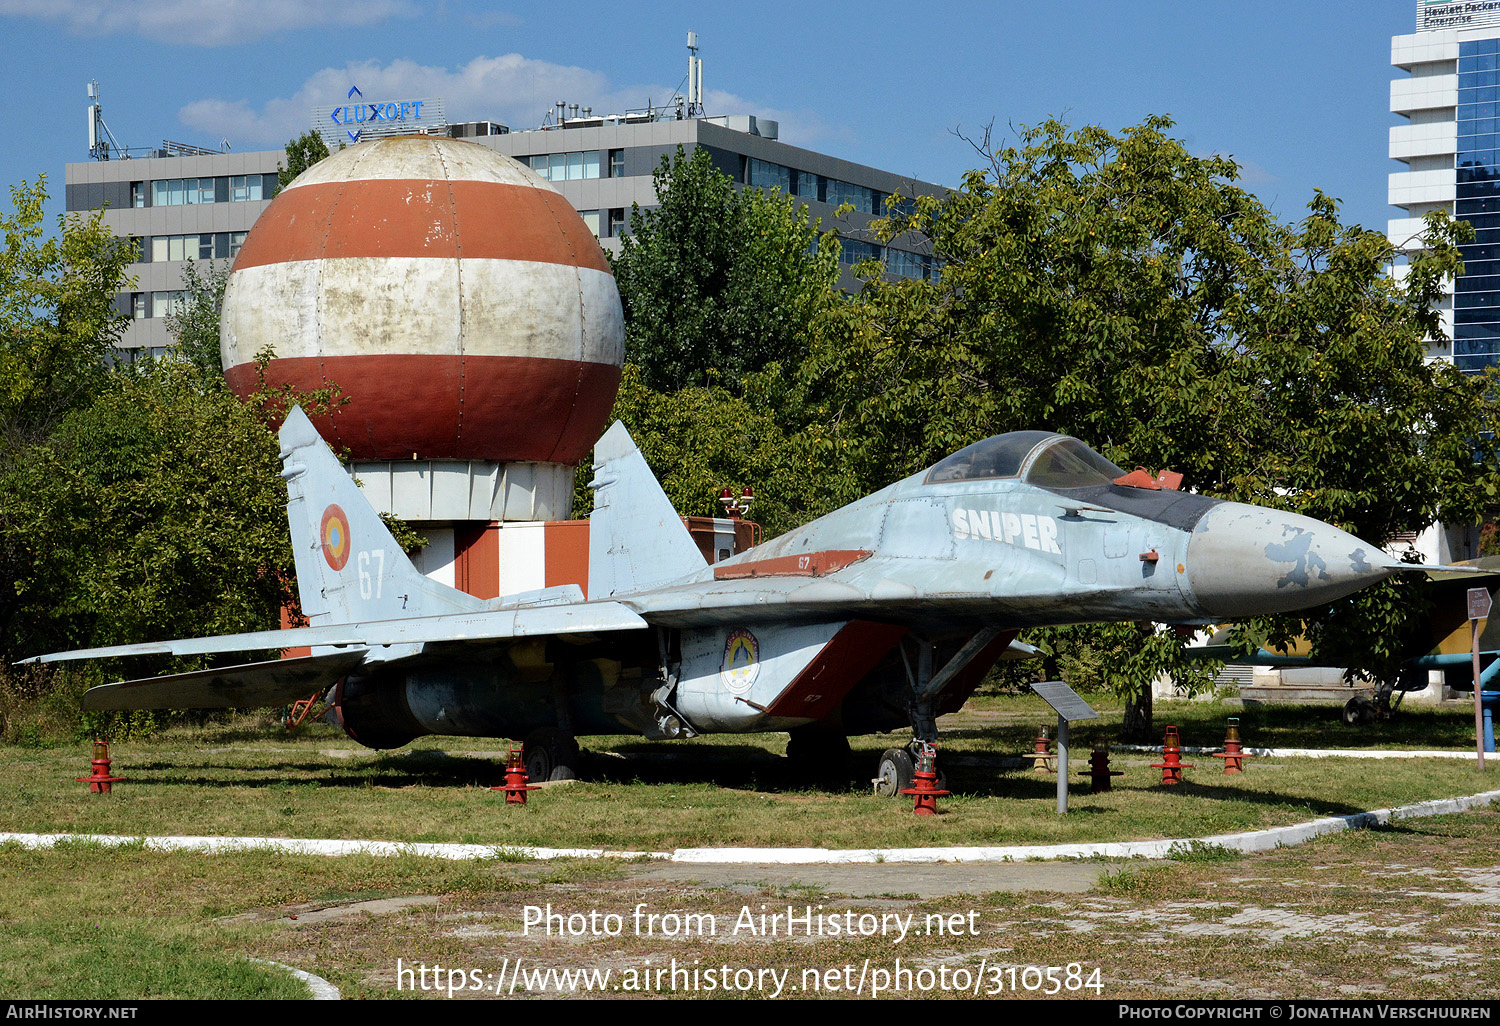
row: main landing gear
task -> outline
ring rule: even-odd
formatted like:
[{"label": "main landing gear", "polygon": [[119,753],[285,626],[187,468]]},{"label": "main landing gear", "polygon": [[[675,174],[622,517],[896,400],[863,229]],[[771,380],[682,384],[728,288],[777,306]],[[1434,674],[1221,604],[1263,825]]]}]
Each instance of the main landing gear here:
[{"label": "main landing gear", "polygon": [[[905,747],[887,749],[882,753],[873,783],[876,794],[888,797],[898,796],[902,790],[914,787],[917,747],[921,742],[915,740]],[[947,790],[946,774],[939,761],[937,787],[941,790]]]},{"label": "main landing gear", "polygon": [[576,769],[579,757],[579,748],[575,738],[571,735],[555,728],[541,728],[530,733],[523,742],[523,760],[529,780],[534,783],[577,779]]}]

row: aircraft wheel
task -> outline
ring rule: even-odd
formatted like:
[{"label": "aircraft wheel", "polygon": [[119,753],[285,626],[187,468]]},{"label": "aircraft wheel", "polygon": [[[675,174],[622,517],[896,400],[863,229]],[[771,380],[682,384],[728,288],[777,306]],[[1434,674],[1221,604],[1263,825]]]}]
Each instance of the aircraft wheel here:
[{"label": "aircraft wheel", "polygon": [[908,750],[901,748],[886,749],[881,756],[874,784],[875,791],[878,795],[891,797],[898,796],[901,789],[913,787],[915,767]]},{"label": "aircraft wheel", "polygon": [[1374,722],[1378,717],[1377,705],[1369,698],[1362,695],[1350,698],[1343,708],[1342,717],[1344,723],[1350,725],[1356,725]]},{"label": "aircraft wheel", "polygon": [[579,750],[576,740],[569,735],[552,728],[543,728],[532,732],[523,742],[523,760],[529,780],[533,782],[543,782],[575,779]]}]

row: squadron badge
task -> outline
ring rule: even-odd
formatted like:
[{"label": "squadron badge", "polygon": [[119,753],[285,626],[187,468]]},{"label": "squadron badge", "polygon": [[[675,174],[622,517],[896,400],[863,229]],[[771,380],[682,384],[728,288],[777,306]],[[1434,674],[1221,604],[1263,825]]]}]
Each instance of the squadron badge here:
[{"label": "squadron badge", "polygon": [[725,688],[734,694],[742,694],[750,689],[758,675],[758,640],[748,629],[732,630],[727,637],[721,668],[721,681]]}]

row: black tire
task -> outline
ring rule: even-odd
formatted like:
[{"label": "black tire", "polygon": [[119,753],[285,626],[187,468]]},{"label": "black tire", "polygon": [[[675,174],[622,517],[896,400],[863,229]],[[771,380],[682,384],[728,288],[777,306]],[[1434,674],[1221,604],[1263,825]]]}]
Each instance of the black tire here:
[{"label": "black tire", "polygon": [[912,787],[914,782],[915,766],[909,752],[903,748],[886,749],[881,755],[874,784],[875,793],[889,797],[900,797],[900,790]]},{"label": "black tire", "polygon": [[523,744],[523,760],[529,781],[535,783],[576,779],[576,768],[580,751],[575,739],[553,728],[541,728],[528,735]]},{"label": "black tire", "polygon": [[1350,725],[1358,725],[1374,722],[1378,717],[1378,709],[1375,703],[1369,698],[1359,694],[1347,701],[1343,709],[1342,718],[1344,723]]}]

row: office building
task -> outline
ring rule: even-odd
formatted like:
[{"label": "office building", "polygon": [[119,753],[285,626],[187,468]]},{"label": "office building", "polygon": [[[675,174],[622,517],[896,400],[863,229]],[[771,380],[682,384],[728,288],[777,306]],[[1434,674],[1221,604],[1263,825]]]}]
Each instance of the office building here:
[{"label": "office building", "polygon": [[[604,116],[560,104],[543,128],[514,132],[495,122],[402,124],[400,103],[367,105],[393,113],[383,132],[420,130],[464,138],[520,160],[550,182],[580,213],[606,249],[617,252],[634,204],[649,208],[656,202],[651,173],[681,146],[686,153],[705,148],[722,171],[741,186],[780,190],[808,207],[810,216],[841,230],[845,287],[855,287],[851,267],[868,258],[885,258],[890,275],[923,278],[932,272],[931,258],[916,245],[881,246],[864,230],[869,221],[885,212],[886,197],[942,193],[944,188],[780,142],[777,123],[752,116],[688,117],[681,107]],[[137,279],[132,290],[120,296],[119,309],[132,318],[121,345],[128,351],[161,352],[171,341],[165,320],[182,288],[185,263],[231,262],[250,228],[275,195],[283,151],[219,153],[168,142],[140,159],[99,159],[66,165],[66,210],[84,212],[103,209],[105,223],[119,236],[137,239],[141,258],[128,272]],[[375,135],[370,122],[361,123],[348,137]],[[427,111],[442,110],[440,102],[421,101]],[[854,212],[836,219],[836,211],[847,203]]]},{"label": "office building", "polygon": [[1410,251],[1420,248],[1423,214],[1443,209],[1472,224],[1476,238],[1462,249],[1466,269],[1441,307],[1443,330],[1451,341],[1432,344],[1430,357],[1450,361],[1466,372],[1480,372],[1500,361],[1500,117],[1500,5],[1418,0],[1416,33],[1392,37],[1391,63],[1407,73],[1391,82],[1390,109],[1406,121],[1390,129],[1389,156],[1407,167],[1389,175],[1389,203],[1403,209],[1404,216],[1390,219],[1387,235],[1397,247]]}]

